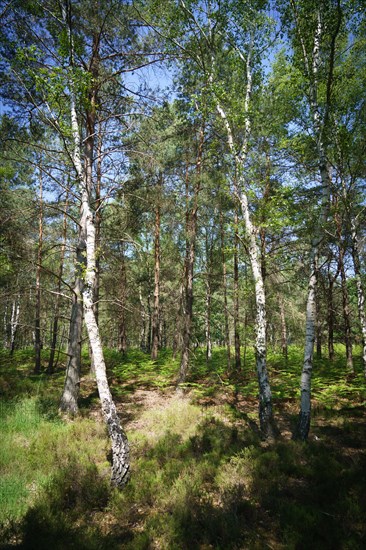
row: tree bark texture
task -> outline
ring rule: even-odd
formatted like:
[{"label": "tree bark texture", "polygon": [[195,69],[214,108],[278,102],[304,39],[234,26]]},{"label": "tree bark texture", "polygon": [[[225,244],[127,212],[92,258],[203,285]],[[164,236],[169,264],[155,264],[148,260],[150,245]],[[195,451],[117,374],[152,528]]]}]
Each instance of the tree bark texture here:
[{"label": "tree bark texture", "polygon": [[225,252],[225,236],[223,218],[222,210],[220,210],[220,229],[221,241],[222,261],[223,277],[222,281],[223,291],[224,306],[225,328],[225,343],[227,350],[227,365],[228,373],[231,369],[231,355],[229,323],[228,303],[227,296],[227,270]]},{"label": "tree bark texture", "polygon": [[234,245],[234,283],[233,287],[234,295],[234,313],[233,317],[234,323],[234,338],[235,360],[235,370],[240,372],[241,368],[241,357],[240,334],[239,311],[239,275],[238,262],[239,248],[238,225],[238,215],[235,211],[234,228],[235,226]]},{"label": "tree bark texture", "polygon": [[243,172],[248,151],[248,144],[251,131],[251,126],[249,114],[249,109],[252,90],[252,71],[251,66],[252,52],[250,46],[246,61],[246,74],[247,80],[245,101],[244,103],[245,125],[244,139],[241,149],[238,151],[235,145],[233,133],[227,116],[221,105],[217,102],[216,107],[226,129],[229,148],[235,162],[234,189],[234,195],[239,200],[244,220],[250,261],[255,287],[256,309],[256,340],[255,344],[256,358],[256,366],[259,389],[259,418],[261,431],[264,438],[271,438],[277,436],[277,430],[274,422],[272,404],[272,398],[266,363],[266,310],[265,293],[260,260],[260,248],[257,242],[257,232],[251,220],[247,194],[245,193],[246,183],[243,176]]},{"label": "tree bark texture", "polygon": [[280,293],[279,300],[280,317],[281,323],[281,345],[282,353],[285,359],[287,360],[288,356],[287,335],[287,329],[285,311],[285,306],[283,297]]},{"label": "tree bark texture", "polygon": [[361,327],[362,341],[362,356],[365,378],[366,376],[366,325],[365,302],[365,295],[361,275],[361,265],[360,258],[358,237],[356,223],[354,219],[351,219],[352,250],[352,254],[357,290],[358,313]]},{"label": "tree bark texture", "polygon": [[309,279],[307,303],[306,308],[306,330],[305,339],[304,360],[301,377],[300,388],[301,392],[300,403],[300,410],[297,427],[293,435],[294,439],[307,440],[310,428],[311,408],[311,383],[313,363],[313,357],[315,336],[316,314],[316,290],[318,270],[317,248],[313,248],[312,271]]},{"label": "tree bark texture", "polygon": [[346,366],[348,374],[354,374],[354,370],[352,348],[352,337],[350,313],[350,307],[345,266],[344,262],[345,250],[345,246],[342,239],[342,220],[338,208],[338,200],[336,206],[335,218],[338,243],[338,270],[341,276],[342,304],[344,324],[344,332],[346,351]]},{"label": "tree bark texture", "polygon": [[198,199],[201,187],[202,160],[204,136],[204,125],[202,125],[199,132],[199,140],[195,171],[196,183],[194,187],[193,200],[193,206],[189,210],[189,163],[187,158],[185,179],[186,187],[186,231],[187,235],[186,240],[186,250],[184,272],[184,284],[183,315],[184,319],[183,324],[182,348],[179,373],[177,383],[178,385],[185,382],[188,370],[189,362],[190,348],[191,330],[193,311],[193,283],[194,273],[195,251],[197,227]]},{"label": "tree bark texture", "polygon": [[86,266],[85,255],[86,251],[85,218],[85,212],[82,205],[81,209],[78,240],[76,250],[75,273],[75,281],[73,291],[68,341],[66,374],[65,378],[64,387],[60,403],[60,410],[68,414],[74,415],[78,413],[78,400],[80,385],[81,363],[82,334],[83,324],[83,306],[82,299],[84,283],[83,282],[83,272]]},{"label": "tree bark texture", "polygon": [[36,275],[36,282],[35,284],[36,290],[35,319],[35,361],[34,374],[40,374],[41,370],[41,350],[42,346],[41,337],[41,274],[42,266],[43,244],[43,186],[42,169],[39,165],[39,223],[38,246],[37,258]]},{"label": "tree bark texture", "polygon": [[316,142],[318,161],[318,166],[322,187],[322,194],[319,219],[314,231],[311,247],[311,271],[308,288],[308,295],[306,313],[306,328],[304,362],[301,378],[301,396],[299,420],[294,436],[303,440],[307,439],[310,426],[311,398],[311,380],[313,361],[313,351],[315,330],[316,299],[315,295],[318,276],[318,268],[317,264],[321,245],[324,235],[324,227],[328,217],[331,182],[330,167],[327,157],[327,149],[334,67],[336,40],[340,30],[342,15],[339,1],[337,5],[337,15],[333,32],[330,38],[330,50],[326,78],[326,94],[324,106],[321,110],[318,102],[319,70],[322,59],[321,46],[324,24],[321,11],[321,5],[318,6],[317,14],[317,21],[314,31],[312,50],[308,52],[304,33],[295,1],[291,0],[291,6],[302,54],[308,85],[309,104],[313,125],[314,138]]},{"label": "tree bark texture", "polygon": [[159,304],[160,300],[160,231],[161,222],[160,200],[162,181],[162,177],[160,174],[159,179],[159,191],[157,199],[157,203],[155,209],[154,245],[154,298],[152,322],[152,336],[151,359],[156,360],[158,356],[159,340],[160,312],[160,308]]},{"label": "tree bark texture", "polygon": [[58,338],[58,330],[60,307],[61,298],[60,294],[64,267],[64,262],[66,246],[67,234],[67,221],[68,199],[68,194],[66,197],[65,208],[63,217],[62,236],[62,241],[60,255],[60,262],[58,274],[57,285],[56,292],[57,290],[54,312],[54,316],[52,330],[52,336],[50,353],[47,371],[50,375],[53,373],[55,366],[55,355]]},{"label": "tree bark texture", "polygon": [[[126,435],[120,423],[117,411],[109,387],[99,329],[94,310],[94,294],[96,271],[96,234],[94,214],[91,207],[89,182],[85,169],[82,164],[81,153],[80,135],[76,107],[76,98],[72,82],[70,82],[71,118],[71,124],[73,143],[73,161],[79,185],[81,205],[80,233],[85,244],[86,264],[82,293],[85,323],[94,359],[95,375],[103,414],[108,430],[112,446],[112,483],[121,489],[128,481],[130,468],[129,455],[129,447]],[[67,26],[70,45],[70,67],[74,66],[73,43],[71,25],[70,3],[66,1],[63,16]]]},{"label": "tree bark texture", "polygon": [[118,348],[121,353],[125,354],[127,351],[127,342],[126,319],[126,303],[127,283],[127,279],[125,258],[124,241],[121,244],[120,272],[119,302],[120,305],[118,319],[119,323],[118,332]]}]

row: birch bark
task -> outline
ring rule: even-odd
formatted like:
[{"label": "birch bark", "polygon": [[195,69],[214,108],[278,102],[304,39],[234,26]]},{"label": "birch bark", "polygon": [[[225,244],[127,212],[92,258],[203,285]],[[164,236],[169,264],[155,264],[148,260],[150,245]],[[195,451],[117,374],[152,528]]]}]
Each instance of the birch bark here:
[{"label": "birch bark", "polygon": [[351,221],[352,249],[352,255],[357,288],[358,308],[358,313],[361,326],[362,340],[362,357],[364,368],[364,374],[366,379],[366,325],[365,302],[365,297],[361,274],[361,268],[358,237],[356,223],[353,217]]},{"label": "birch bark", "polygon": [[[82,294],[85,323],[94,360],[95,375],[103,414],[111,441],[112,447],[112,484],[121,488],[127,483],[130,474],[129,451],[128,441],[119,419],[116,407],[111,394],[106,373],[106,368],[100,336],[99,329],[94,310],[94,294],[96,271],[96,238],[95,219],[90,203],[90,192],[86,175],[81,159],[81,149],[79,128],[76,109],[76,100],[72,82],[70,82],[70,101],[71,127],[73,142],[73,161],[78,181],[80,193],[82,214],[80,224],[82,231],[82,235],[85,239],[86,265]],[[65,8],[64,17],[69,34],[70,48],[70,64],[73,68],[73,45],[69,12]],[[66,8],[70,7],[67,2]]]},{"label": "birch bark", "polygon": [[274,422],[273,415],[272,398],[266,362],[266,307],[265,292],[260,260],[260,247],[257,241],[257,230],[251,219],[244,175],[244,167],[248,151],[248,143],[251,132],[251,127],[249,113],[252,90],[252,71],[251,67],[252,57],[252,43],[249,49],[246,61],[246,92],[244,104],[245,125],[244,139],[241,149],[237,150],[234,140],[234,135],[226,113],[218,101],[216,101],[216,108],[222,120],[226,130],[228,143],[235,165],[236,173],[234,179],[234,193],[240,204],[245,226],[249,257],[254,281],[256,305],[256,338],[255,342],[256,366],[259,389],[259,418],[261,431],[264,438],[271,438],[276,436],[277,432]]},{"label": "birch bark", "polygon": [[311,405],[311,382],[313,363],[313,353],[316,325],[315,319],[316,313],[316,289],[318,277],[318,261],[321,247],[324,237],[324,227],[328,217],[331,183],[330,166],[327,159],[327,140],[333,78],[336,39],[340,30],[342,15],[339,2],[337,2],[337,20],[331,39],[328,71],[326,77],[326,99],[322,113],[318,102],[319,72],[321,60],[321,43],[324,27],[320,7],[317,12],[317,20],[314,33],[313,46],[311,54],[307,51],[305,38],[295,0],[290,1],[294,17],[298,37],[300,42],[305,70],[309,88],[309,104],[312,117],[314,137],[315,138],[318,158],[318,166],[322,187],[322,194],[319,220],[314,230],[314,234],[311,244],[311,252],[310,257],[311,271],[309,280],[306,313],[306,323],[304,355],[304,360],[300,384],[301,390],[300,410],[297,428],[292,436],[296,439],[307,440],[310,427]]}]

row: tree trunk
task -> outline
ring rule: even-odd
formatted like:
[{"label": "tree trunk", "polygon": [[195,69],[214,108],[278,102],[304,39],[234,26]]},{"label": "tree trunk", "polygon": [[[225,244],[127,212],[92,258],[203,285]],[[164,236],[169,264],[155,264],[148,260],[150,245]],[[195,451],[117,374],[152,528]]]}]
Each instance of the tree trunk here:
[{"label": "tree trunk", "polygon": [[13,355],[15,347],[15,340],[18,327],[19,323],[20,307],[20,296],[18,295],[16,299],[12,303],[12,310],[11,315],[10,326],[9,345],[10,355]]},{"label": "tree trunk", "polygon": [[239,311],[239,278],[238,259],[239,249],[238,226],[238,215],[235,211],[234,228],[235,232],[234,239],[234,304],[234,313],[233,317],[234,323],[234,337],[235,359],[235,369],[237,372],[241,370],[241,355],[240,344]]},{"label": "tree trunk", "polygon": [[146,310],[143,300],[141,288],[141,285],[139,288],[140,314],[140,350],[144,352],[148,351],[147,350],[147,338],[146,321],[147,317]]},{"label": "tree trunk", "polygon": [[256,366],[259,388],[259,414],[260,426],[262,434],[265,438],[270,438],[275,437],[277,433],[277,429],[274,423],[272,405],[272,398],[266,362],[266,309],[265,292],[260,263],[258,246],[256,239],[256,231],[251,221],[250,216],[247,197],[242,191],[240,194],[240,202],[244,218],[248,243],[248,248],[255,287],[256,309],[256,340],[255,344],[256,358]]},{"label": "tree trunk", "polygon": [[260,262],[260,251],[257,241],[256,230],[251,221],[247,195],[244,191],[246,184],[243,174],[244,166],[248,150],[248,142],[251,131],[251,124],[249,114],[250,101],[252,90],[252,72],[251,65],[252,49],[250,45],[246,63],[246,73],[247,79],[246,94],[244,106],[245,122],[244,142],[239,153],[235,145],[233,133],[225,112],[218,102],[216,106],[217,110],[222,119],[227,132],[228,144],[235,163],[234,185],[235,195],[240,202],[244,220],[250,260],[255,287],[256,307],[256,340],[255,344],[256,356],[256,366],[259,389],[259,418],[261,431],[264,438],[276,437],[277,429],[274,423],[272,405],[272,398],[266,363],[266,313],[265,292]]},{"label": "tree trunk", "polygon": [[280,315],[281,323],[281,343],[282,353],[285,359],[287,360],[288,356],[287,335],[287,328],[286,324],[285,307],[283,297],[280,293],[279,300]]},{"label": "tree trunk", "polygon": [[182,348],[178,384],[184,383],[186,379],[188,369],[189,361],[190,347],[191,329],[193,309],[193,278],[195,250],[195,226],[191,230],[191,235],[187,245],[187,248],[185,264],[185,278],[184,301],[184,311],[183,313],[184,319],[182,341]]},{"label": "tree trunk", "polygon": [[223,288],[224,308],[225,326],[225,343],[227,350],[227,367],[229,373],[231,369],[231,355],[230,342],[229,319],[228,309],[227,290],[227,270],[225,254],[225,242],[224,227],[222,210],[220,210],[220,224],[221,242],[222,260],[223,278],[222,282]]},{"label": "tree trunk", "polygon": [[152,340],[151,359],[156,360],[158,356],[159,340],[160,309],[159,305],[160,297],[160,227],[161,223],[160,208],[160,201],[162,181],[162,174],[159,177],[159,190],[155,212],[154,250],[154,302],[153,307],[152,330]]},{"label": "tree trunk", "polygon": [[328,356],[330,361],[333,361],[335,356],[334,349],[334,306],[333,291],[335,279],[332,277],[330,277],[329,280],[327,305],[328,307],[327,315],[328,327]]},{"label": "tree trunk", "polygon": [[124,354],[127,352],[127,341],[126,318],[126,304],[127,282],[126,267],[125,262],[124,241],[121,244],[120,281],[120,299],[119,316],[118,339],[118,348],[121,353]]},{"label": "tree trunk", "polygon": [[85,258],[86,246],[85,223],[85,213],[82,205],[81,210],[78,240],[76,250],[75,273],[75,282],[73,292],[69,331],[67,355],[68,358],[67,363],[65,380],[63,392],[60,403],[60,410],[68,414],[74,415],[78,413],[78,399],[80,383],[81,365],[82,332],[83,324],[83,305],[82,301],[83,289],[83,272],[86,266]]},{"label": "tree trunk", "polygon": [[42,347],[41,336],[41,277],[42,264],[43,232],[43,186],[42,169],[39,165],[39,228],[38,247],[36,273],[36,296],[35,319],[35,361],[34,374],[40,374],[41,370],[41,351]]},{"label": "tree trunk", "polygon": [[88,202],[88,192],[83,188],[83,204],[87,212],[86,221],[86,241],[87,265],[83,297],[85,322],[94,359],[95,373],[103,415],[107,426],[112,445],[112,455],[113,459],[112,468],[112,484],[121,488],[127,483],[130,474],[129,451],[129,447],[126,435],[120,423],[116,407],[111,394],[106,373],[106,369],[101,341],[98,326],[93,308],[93,292],[95,272],[95,229],[93,219],[93,215]]},{"label": "tree trunk", "polygon": [[[94,222],[94,216],[90,204],[90,189],[88,189],[88,181],[82,165],[81,156],[80,135],[76,110],[76,100],[72,81],[70,81],[71,117],[71,124],[73,143],[73,161],[78,181],[81,197],[81,215],[80,226],[83,242],[86,246],[86,261],[85,280],[82,292],[85,320],[88,336],[94,359],[95,373],[103,414],[111,440],[113,461],[112,468],[112,483],[118,487],[122,487],[127,483],[129,476],[129,448],[127,439],[119,420],[116,407],[112,399],[106,374],[106,369],[99,331],[93,307],[94,303],[93,290],[95,286],[96,266],[96,234]],[[63,8],[63,17],[67,27],[70,46],[70,67],[73,68],[74,63],[73,40],[71,28],[71,21],[70,4],[67,0]]]},{"label": "tree trunk", "polygon": [[[338,269],[341,275],[342,305],[345,332],[346,358],[346,366],[348,374],[354,374],[354,370],[352,350],[352,338],[350,314],[350,309],[346,275],[344,262],[345,250],[342,240],[342,222],[339,211],[336,208],[335,219],[337,231],[338,245]],[[338,207],[338,201],[337,199],[336,207]]]},{"label": "tree trunk", "polygon": [[307,304],[306,309],[306,330],[305,343],[304,360],[301,378],[301,396],[300,411],[298,423],[296,430],[294,434],[294,439],[307,440],[310,427],[311,409],[311,382],[313,362],[313,357],[315,334],[316,312],[316,288],[318,271],[317,248],[314,249],[312,261],[312,272],[309,280]]},{"label": "tree trunk", "polygon": [[190,350],[191,329],[193,310],[193,284],[194,272],[195,250],[197,227],[198,198],[201,187],[202,156],[203,152],[204,130],[203,124],[200,129],[198,150],[196,162],[196,184],[194,188],[193,205],[191,210],[189,210],[189,163],[187,158],[186,169],[186,230],[187,234],[186,243],[186,249],[184,275],[184,285],[183,314],[184,318],[183,325],[182,348],[179,374],[177,382],[178,385],[185,382],[188,370]]},{"label": "tree trunk", "polygon": [[212,358],[212,350],[211,327],[211,289],[210,285],[209,280],[206,280],[206,284],[205,313],[205,328],[206,350],[206,361],[209,362]]},{"label": "tree trunk", "polygon": [[359,248],[357,230],[355,221],[352,217],[351,222],[352,246],[352,254],[355,276],[357,289],[358,307],[358,313],[361,327],[362,341],[362,356],[365,378],[366,376],[366,326],[365,303],[365,295],[361,275],[361,268]]},{"label": "tree trunk", "polygon": [[290,3],[295,21],[296,30],[302,50],[303,59],[308,85],[309,105],[312,118],[318,158],[318,167],[322,185],[322,192],[320,216],[312,238],[311,259],[311,272],[309,282],[306,315],[306,331],[304,361],[301,379],[301,397],[299,419],[297,428],[294,434],[295,438],[306,440],[310,429],[311,397],[311,381],[313,361],[313,352],[315,332],[316,298],[315,294],[318,277],[318,259],[324,234],[324,227],[328,217],[331,182],[330,167],[327,157],[328,136],[330,115],[335,55],[335,48],[336,40],[340,30],[342,13],[339,2],[337,6],[337,18],[333,33],[330,37],[330,52],[328,62],[328,72],[326,76],[326,95],[324,108],[320,110],[318,100],[318,80],[321,57],[321,43],[324,30],[324,24],[320,7],[318,7],[316,28],[314,30],[313,44],[310,54],[307,49],[307,38],[305,39],[295,1]]},{"label": "tree trunk", "polygon": [[58,337],[58,328],[61,297],[60,295],[62,282],[67,236],[67,221],[68,199],[68,193],[66,197],[65,208],[63,218],[62,241],[60,253],[60,262],[57,282],[56,297],[52,333],[51,347],[47,371],[48,374],[52,374],[54,370],[54,363],[57,343]]},{"label": "tree trunk", "polygon": [[206,229],[205,238],[205,244],[206,266],[206,275],[205,286],[206,290],[205,303],[205,328],[206,350],[206,362],[208,363],[212,358],[212,349],[211,326],[211,300],[212,302],[211,287],[210,281],[212,274],[211,275],[212,257],[212,244],[213,243],[209,244],[207,231]]}]

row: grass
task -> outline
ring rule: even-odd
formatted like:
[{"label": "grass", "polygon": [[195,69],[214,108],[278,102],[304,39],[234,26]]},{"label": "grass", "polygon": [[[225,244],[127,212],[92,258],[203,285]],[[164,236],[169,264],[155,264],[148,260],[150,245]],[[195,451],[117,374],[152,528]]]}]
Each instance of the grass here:
[{"label": "grass", "polygon": [[81,389],[82,414],[71,422],[61,419],[56,412],[64,375],[61,369],[53,375],[33,376],[33,356],[30,350],[17,351],[11,361],[6,354],[1,355],[0,388],[2,399],[0,410],[1,441],[0,456],[0,548],[68,549],[218,549],[357,549],[366,547],[366,480],[365,385],[359,356],[356,361],[357,376],[347,379],[343,349],[339,346],[335,362],[317,360],[314,365],[312,430],[308,444],[291,441],[291,426],[297,415],[299,375],[302,359],[301,349],[292,347],[287,362],[276,352],[269,355],[269,366],[277,418],[283,437],[271,446],[262,442],[257,430],[257,388],[253,354],[247,351],[246,364],[241,373],[227,374],[225,350],[217,349],[209,366],[202,350],[195,351],[184,397],[178,397],[174,390],[178,364],[169,351],[164,351],[154,363],[142,352],[131,351],[124,357],[112,350],[105,350],[111,388],[129,437],[132,459],[132,479],[123,492],[110,488],[109,444],[101,418],[95,385],[85,368]]}]

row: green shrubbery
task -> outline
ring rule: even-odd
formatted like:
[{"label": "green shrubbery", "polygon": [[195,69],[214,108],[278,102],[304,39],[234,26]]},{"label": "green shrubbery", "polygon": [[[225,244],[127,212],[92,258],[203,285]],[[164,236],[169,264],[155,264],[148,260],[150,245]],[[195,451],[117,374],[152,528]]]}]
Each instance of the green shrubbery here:
[{"label": "green shrubbery", "polygon": [[[340,349],[336,362],[329,364],[323,360],[315,365],[313,430],[308,444],[292,441],[287,437],[269,446],[262,443],[256,428],[256,380],[248,365],[239,376],[228,377],[220,349],[208,367],[203,352],[198,350],[193,360],[191,384],[186,397],[175,396],[174,385],[177,366],[166,351],[155,364],[141,352],[131,352],[124,358],[112,351],[106,353],[112,389],[133,422],[128,430],[132,459],[132,478],[124,492],[110,488],[109,442],[99,415],[99,406],[94,385],[85,369],[81,398],[83,415],[69,422],[58,415],[58,401],[63,381],[63,372],[35,377],[31,374],[30,353],[16,353],[13,362],[6,361],[1,377],[3,400],[0,412],[2,443],[0,452],[1,482],[0,536],[4,548],[21,544],[23,548],[131,549],[237,549],[241,548],[328,549],[357,549],[365,545],[366,481],[364,387],[361,371],[355,378],[346,379]],[[301,352],[292,349],[287,363],[278,355],[270,356],[269,363],[276,400],[276,413],[283,427],[289,429],[297,413],[298,374],[301,367]],[[133,397],[137,389],[145,395],[160,396],[150,407]]]}]

